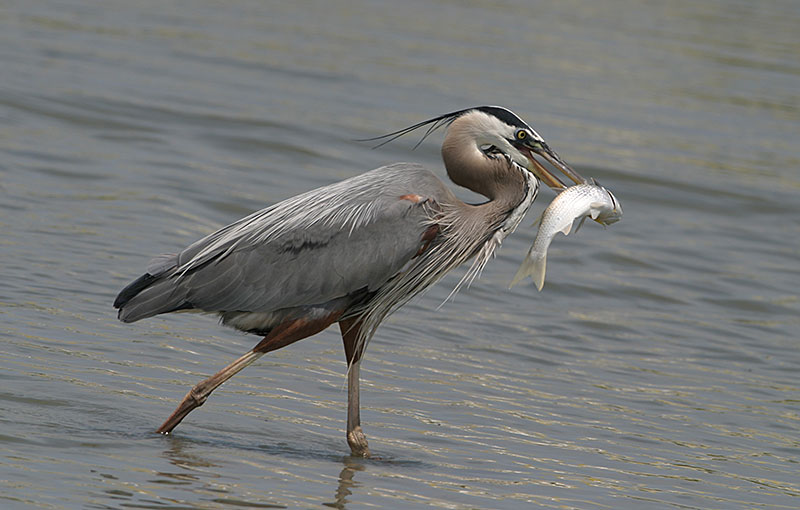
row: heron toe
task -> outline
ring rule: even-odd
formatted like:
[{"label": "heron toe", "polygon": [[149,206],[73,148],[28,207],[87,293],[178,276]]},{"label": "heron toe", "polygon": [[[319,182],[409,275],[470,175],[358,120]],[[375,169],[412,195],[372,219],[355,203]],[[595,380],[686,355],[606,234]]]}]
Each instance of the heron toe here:
[{"label": "heron toe", "polygon": [[353,456],[366,457],[370,457],[370,453],[367,440],[361,426],[356,426],[354,429],[349,431],[347,435],[347,441],[351,449],[351,453]]}]

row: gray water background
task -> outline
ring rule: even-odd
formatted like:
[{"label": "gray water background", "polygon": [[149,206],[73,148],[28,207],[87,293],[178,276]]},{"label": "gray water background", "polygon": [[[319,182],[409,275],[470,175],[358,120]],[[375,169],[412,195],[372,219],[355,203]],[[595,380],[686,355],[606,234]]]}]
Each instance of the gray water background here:
[{"label": "gray water background", "polygon": [[[408,1],[2,1],[0,14],[0,509],[255,508],[578,508],[787,509],[800,507],[800,270],[800,3],[792,1]],[[151,256],[176,250],[247,213],[303,191],[395,161],[424,162],[443,178],[437,134],[413,152],[414,136],[376,150],[354,140],[395,130],[443,112],[481,104],[505,104],[531,123],[568,162],[612,189],[624,205],[625,219],[605,230],[594,224],[553,242],[544,292],[528,284],[506,289],[536,232],[530,225],[554,194],[544,190],[530,214],[477,282],[437,309],[463,273],[457,272],[394,315],[372,341],[362,371],[362,417],[376,460],[351,459],[345,441],[344,355],[335,328],[270,355],[223,386],[168,438],[152,433],[191,386],[250,348],[259,339],[219,327],[213,317],[179,314],[123,325],[110,305],[119,289],[142,272]]]}]

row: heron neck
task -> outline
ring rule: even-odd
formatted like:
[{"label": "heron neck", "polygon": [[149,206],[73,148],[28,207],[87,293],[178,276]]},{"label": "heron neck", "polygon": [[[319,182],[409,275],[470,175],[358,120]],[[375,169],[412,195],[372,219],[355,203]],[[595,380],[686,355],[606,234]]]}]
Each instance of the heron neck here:
[{"label": "heron neck", "polygon": [[519,206],[526,196],[527,185],[520,169],[510,167],[503,161],[505,168],[503,176],[482,190],[471,188],[470,189],[487,197],[489,201],[479,204],[464,204],[462,208],[469,209],[470,213],[482,217],[493,226],[499,225]]},{"label": "heron neck", "polygon": [[459,117],[449,128],[441,149],[443,161],[451,182],[487,197],[492,207],[508,210],[519,204],[525,194],[525,182],[522,169],[509,163],[507,159],[501,156],[490,157],[479,148],[479,137],[471,128],[469,123]]},{"label": "heron neck", "polygon": [[489,199],[487,202],[475,205],[463,204],[464,208],[471,209],[493,216],[503,216],[520,204],[526,194],[526,182],[521,169],[511,164],[503,157],[489,158],[474,146],[462,145],[461,140],[445,140],[442,149],[442,154],[446,170],[452,182],[484,196]]}]

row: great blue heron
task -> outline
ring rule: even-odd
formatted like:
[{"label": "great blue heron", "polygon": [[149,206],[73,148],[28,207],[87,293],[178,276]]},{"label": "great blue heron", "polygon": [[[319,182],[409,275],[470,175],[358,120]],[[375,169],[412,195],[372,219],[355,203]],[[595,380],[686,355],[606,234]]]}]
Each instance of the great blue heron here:
[{"label": "great blue heron", "polygon": [[178,254],[161,255],[150,262],[146,273],[123,289],[114,302],[120,320],[128,323],[167,312],[191,310],[218,314],[223,324],[264,337],[253,349],[192,389],[157,431],[168,434],[191,411],[204,403],[213,390],[264,354],[317,333],[338,321],[348,365],[347,440],[353,455],[369,456],[368,443],[360,425],[359,365],[367,343],[385,317],[465,261],[476,258],[456,289],[479,273],[505,237],[515,229],[537,195],[540,180],[556,190],[566,185],[533,157],[538,154],[575,183],[585,180],[567,165],[527,123],[505,107],[483,106],[448,113],[371,140],[385,143],[421,127],[429,126],[422,140],[440,127],[448,126],[441,151],[448,177],[455,183],[487,197],[486,203],[468,204],[460,200],[431,172],[417,164],[397,163],[301,194],[252,214],[192,244]]}]

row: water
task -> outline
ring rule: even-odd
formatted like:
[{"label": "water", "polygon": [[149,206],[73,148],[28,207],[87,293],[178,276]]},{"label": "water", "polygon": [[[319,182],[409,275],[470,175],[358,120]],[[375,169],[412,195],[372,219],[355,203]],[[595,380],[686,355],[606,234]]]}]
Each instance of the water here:
[{"label": "water", "polygon": [[[800,124],[800,6],[791,0],[755,2],[438,2],[31,2],[10,0],[0,8],[0,409],[0,507],[4,508],[541,508],[797,508],[800,504],[800,304],[798,299]],[[216,326],[214,319],[180,314],[123,326],[110,306],[118,289],[141,273],[152,255],[175,250],[244,214],[292,195],[393,161],[413,160],[441,171],[436,135],[412,153],[413,137],[376,150],[352,140],[382,134],[440,113],[478,104],[503,104],[527,119],[567,161],[612,189],[624,204],[626,218],[605,231],[594,224],[552,243],[544,292],[528,284],[506,290],[536,231],[528,226],[553,195],[546,192],[479,281],[437,310],[462,273],[455,274],[392,317],[373,340],[362,370],[362,417],[376,460],[351,459],[344,438],[344,362],[337,331],[331,330],[265,357],[224,385],[168,438],[153,433],[190,386],[249,349],[258,339]]]}]

